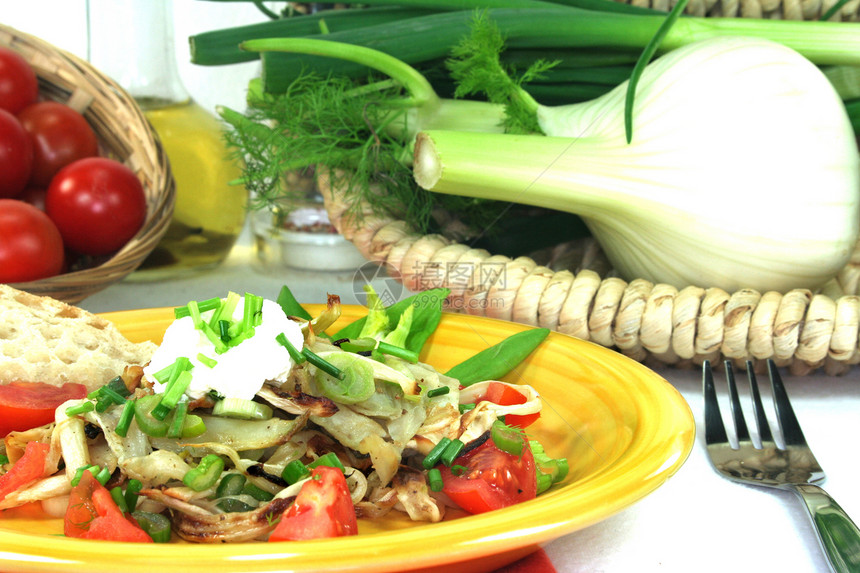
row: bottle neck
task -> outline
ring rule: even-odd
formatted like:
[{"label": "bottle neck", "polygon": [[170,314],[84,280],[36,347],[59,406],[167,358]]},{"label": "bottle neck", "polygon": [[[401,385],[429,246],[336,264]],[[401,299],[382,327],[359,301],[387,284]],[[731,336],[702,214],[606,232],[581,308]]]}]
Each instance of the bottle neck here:
[{"label": "bottle neck", "polygon": [[154,109],[188,101],[190,96],[181,81],[176,63],[171,0],[87,0],[88,24],[88,60],[98,69],[110,77],[126,90],[138,102],[142,109]]}]

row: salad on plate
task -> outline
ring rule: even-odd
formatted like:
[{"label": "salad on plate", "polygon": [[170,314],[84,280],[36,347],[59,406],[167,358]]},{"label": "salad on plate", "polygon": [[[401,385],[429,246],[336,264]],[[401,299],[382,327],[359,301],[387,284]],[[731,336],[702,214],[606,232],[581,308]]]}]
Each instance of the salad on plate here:
[{"label": "salad on plate", "polygon": [[330,334],[341,313],[339,297],[330,294],[324,312],[311,317],[285,286],[275,301],[249,293],[187,303],[173,310],[175,318],[146,366],[128,366],[122,374],[84,396],[66,400],[55,409],[53,422],[8,433],[0,447],[0,510],[37,503],[49,514],[63,516],[65,536],[118,541],[163,542],[178,538],[193,542],[285,541],[358,534],[358,518],[375,519],[397,511],[416,521],[439,522],[451,508],[479,514],[532,499],[566,477],[567,460],[550,458],[527,428],[541,415],[541,397],[530,385],[499,381],[548,335],[544,328],[519,332],[443,373],[420,359],[421,349],[440,321],[444,289],[426,291],[387,307],[368,286],[368,315]]}]

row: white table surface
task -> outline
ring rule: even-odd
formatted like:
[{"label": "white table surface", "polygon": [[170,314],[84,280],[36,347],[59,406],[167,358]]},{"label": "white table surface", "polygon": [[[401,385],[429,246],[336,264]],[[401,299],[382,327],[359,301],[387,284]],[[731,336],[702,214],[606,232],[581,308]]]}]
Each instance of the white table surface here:
[{"label": "white table surface", "polygon": [[[697,440],[685,465],[660,488],[634,505],[604,521],[548,544],[545,548],[559,572],[652,572],[768,571],[819,572],[829,571],[803,503],[793,493],[736,484],[718,476],[712,469],[705,453],[702,423],[701,373],[696,370],[680,370],[666,367],[656,370],[686,398],[697,421]],[[247,231],[219,269],[187,278],[156,283],[119,283],[85,300],[79,306],[95,312],[178,305],[191,300],[224,295],[229,289],[274,297],[283,284],[288,284],[301,303],[324,302],[326,292],[341,294],[344,304],[356,304],[352,299],[354,272],[329,272],[289,271],[271,274],[262,273],[253,262],[254,254]],[[823,486],[854,519],[860,522],[860,367],[856,367],[848,374],[837,378],[818,374],[796,378],[784,372],[784,381],[805,434],[828,478]]]}]

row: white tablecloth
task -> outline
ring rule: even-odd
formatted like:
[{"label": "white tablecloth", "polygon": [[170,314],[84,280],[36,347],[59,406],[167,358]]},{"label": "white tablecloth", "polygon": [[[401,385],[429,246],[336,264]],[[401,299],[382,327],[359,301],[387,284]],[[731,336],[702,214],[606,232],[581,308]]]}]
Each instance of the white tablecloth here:
[{"label": "white tablecloth", "polygon": [[[686,398],[696,418],[698,437],[687,462],[666,484],[631,507],[602,522],[548,544],[545,549],[559,572],[656,572],[767,571],[822,572],[829,571],[803,503],[793,493],[738,485],[716,475],[705,454],[702,423],[701,372],[663,368],[657,371]],[[286,283],[302,302],[324,302],[326,292],[341,294],[345,304],[352,304],[354,272],[340,273],[289,271],[267,274],[258,271],[252,263],[254,255],[247,234],[242,237],[226,262],[217,270],[183,279],[152,284],[123,282],[87,298],[80,306],[95,312],[184,304],[187,300],[221,296],[229,290],[272,296]],[[786,386],[808,441],[829,477],[823,486],[856,521],[860,521],[860,366],[847,375],[833,378],[822,374],[802,377],[783,376]]]}]

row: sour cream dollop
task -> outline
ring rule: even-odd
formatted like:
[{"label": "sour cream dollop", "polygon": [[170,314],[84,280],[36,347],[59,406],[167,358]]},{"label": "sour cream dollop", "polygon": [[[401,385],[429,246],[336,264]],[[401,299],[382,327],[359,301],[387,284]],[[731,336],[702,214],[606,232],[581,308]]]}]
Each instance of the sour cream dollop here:
[{"label": "sour cream dollop", "polygon": [[[294,364],[287,349],[275,339],[279,334],[284,333],[288,341],[298,349],[302,348],[304,340],[300,325],[288,318],[277,303],[267,299],[263,301],[261,325],[256,326],[254,335],[221,354],[216,352],[215,347],[202,331],[196,329],[192,317],[177,318],[166,330],[162,343],[154,354],[149,365],[144,368],[144,375],[155,384],[154,390],[158,393],[164,392],[164,385],[155,381],[154,374],[171,365],[180,357],[188,358],[193,365],[191,382],[185,394],[194,400],[214,391],[226,398],[252,399],[267,380],[284,382]],[[238,321],[242,319],[244,301],[240,300],[233,314],[233,320]],[[199,359],[199,354],[217,362],[210,367]],[[207,321],[215,311],[207,311],[200,315]]]}]

